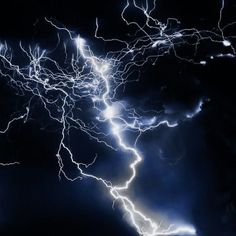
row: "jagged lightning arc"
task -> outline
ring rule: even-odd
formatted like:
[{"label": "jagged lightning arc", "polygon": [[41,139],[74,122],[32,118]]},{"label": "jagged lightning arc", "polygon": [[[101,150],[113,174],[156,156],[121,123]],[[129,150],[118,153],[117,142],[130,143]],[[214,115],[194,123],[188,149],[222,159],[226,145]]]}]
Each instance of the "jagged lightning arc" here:
[{"label": "jagged lightning arc", "polygon": [[[138,208],[126,193],[136,176],[137,168],[143,158],[136,146],[139,137],[145,132],[156,128],[163,124],[171,128],[178,125],[178,120],[173,122],[158,116],[158,112],[147,120],[133,108],[129,108],[116,99],[119,88],[127,82],[135,67],[141,67],[145,64],[150,62],[154,65],[158,58],[172,52],[179,58],[194,63],[205,65],[206,61],[196,61],[179,56],[175,47],[190,42],[195,49],[202,40],[210,40],[214,43],[218,43],[230,48],[232,57],[235,55],[235,50],[231,43],[229,38],[225,38],[221,25],[222,13],[224,6],[223,0],[218,25],[219,33],[205,30],[199,31],[194,28],[175,31],[171,28],[171,21],[178,22],[178,19],[168,19],[166,24],[159,21],[151,15],[156,7],[156,0],[152,2],[151,8],[146,0],[146,6],[139,6],[135,0],[131,1],[128,0],[121,14],[122,19],[128,26],[133,25],[137,27],[137,37],[129,42],[118,39],[106,39],[98,35],[99,31],[99,25],[97,19],[95,37],[107,41],[115,41],[121,44],[122,48],[116,51],[108,52],[105,57],[99,57],[95,55],[85,39],[80,36],[76,36],[66,28],[57,26],[51,20],[45,19],[57,29],[66,31],[74,45],[75,49],[74,53],[69,53],[64,43],[65,64],[58,63],[48,52],[37,47],[27,49],[20,43],[21,52],[28,58],[28,64],[21,67],[15,63],[7,43],[0,44],[0,74],[10,80],[10,84],[24,92],[30,93],[31,96],[23,114],[10,120],[5,129],[0,133],[6,133],[12,123],[22,119],[26,122],[30,114],[31,103],[34,97],[39,99],[48,113],[51,119],[61,124],[61,137],[56,154],[59,166],[59,177],[63,176],[68,180],[73,181],[79,178],[91,178],[102,183],[106,187],[114,201],[119,201],[124,211],[128,214],[130,222],[140,235],[149,236],[185,234],[192,235],[196,234],[195,228],[190,225],[170,223],[166,226],[150,217],[143,211]],[[115,185],[110,181],[95,175],[90,174],[87,169],[95,160],[89,165],[76,161],[70,148],[65,139],[72,127],[85,132],[89,137],[104,145],[115,150],[119,149],[129,154],[131,159],[130,174],[124,183]],[[83,109],[78,106],[78,101],[84,101],[91,104],[97,115],[93,120],[97,125],[92,125],[79,116],[78,110]],[[126,11],[130,6],[140,10],[146,19],[143,25],[137,22],[128,21],[125,17]],[[75,178],[69,177],[64,168],[63,155],[64,151],[68,153],[72,163],[76,165],[80,174]],[[125,134],[128,129],[137,132],[136,145],[131,145],[126,142]],[[196,108],[190,113],[184,114],[185,119],[191,119],[200,112],[204,101],[201,99]],[[106,124],[109,128],[108,132],[102,129],[101,124]],[[116,142],[115,146],[106,137],[114,138]],[[0,165],[11,165],[16,163],[4,163]],[[124,113],[129,113],[128,118]]]}]

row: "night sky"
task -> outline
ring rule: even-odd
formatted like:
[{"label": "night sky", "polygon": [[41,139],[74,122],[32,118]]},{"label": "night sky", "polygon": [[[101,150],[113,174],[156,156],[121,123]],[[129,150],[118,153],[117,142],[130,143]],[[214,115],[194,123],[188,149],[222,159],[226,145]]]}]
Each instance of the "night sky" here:
[{"label": "night sky", "polygon": [[[183,112],[191,111],[195,108],[200,98],[205,98],[201,113],[189,120],[182,119],[177,128],[160,127],[141,136],[138,147],[145,157],[139,169],[139,173],[129,195],[153,212],[162,213],[173,219],[179,219],[196,227],[198,236],[236,236],[236,230],[236,101],[235,70],[236,62],[235,58],[220,57],[210,61],[210,56],[228,52],[221,46],[213,46],[208,42],[200,46],[198,57],[209,62],[204,66],[180,60],[171,54],[161,58],[154,68],[148,65],[138,71],[141,81],[128,84],[126,89],[119,97],[129,102],[134,107],[153,109],[165,108],[170,110],[179,118]],[[6,134],[0,136],[0,162],[9,162],[20,161],[20,165],[5,167],[0,166],[0,234],[4,236],[31,235],[128,236],[137,236],[133,227],[128,224],[118,204],[112,210],[112,200],[105,188],[98,183],[88,179],[71,182],[58,178],[58,164],[55,156],[60,138],[60,126],[49,119],[43,107],[36,102],[27,123],[15,122]],[[45,17],[65,26],[85,38],[97,54],[102,55],[114,47],[94,38],[95,21],[98,17],[101,28],[101,34],[107,37],[128,37],[128,31],[123,25],[120,14],[126,2],[122,0],[77,1],[67,0],[26,0],[24,1],[5,1],[1,3],[0,26],[0,42],[6,41],[14,47],[20,42],[38,44],[44,48],[53,48],[56,41],[56,29],[45,22]],[[215,29],[217,24],[221,2],[214,0],[187,1],[167,0],[158,0],[157,18],[164,21],[167,17],[179,18],[183,28]],[[112,151],[88,138],[84,134],[72,132],[70,140],[73,149],[80,159],[87,163],[91,161],[91,157],[98,153],[99,158],[93,170],[100,175],[117,180],[122,180],[122,174],[127,174],[127,156]],[[0,129],[4,128],[14,112],[19,110],[27,100],[27,96],[17,96],[12,88],[0,76]],[[223,25],[236,20],[236,5],[234,0],[227,0],[222,22]],[[228,35],[236,34],[236,25],[224,33]],[[68,170],[72,176],[76,175],[76,170],[68,165]],[[17,56],[13,49],[13,56]]]}]

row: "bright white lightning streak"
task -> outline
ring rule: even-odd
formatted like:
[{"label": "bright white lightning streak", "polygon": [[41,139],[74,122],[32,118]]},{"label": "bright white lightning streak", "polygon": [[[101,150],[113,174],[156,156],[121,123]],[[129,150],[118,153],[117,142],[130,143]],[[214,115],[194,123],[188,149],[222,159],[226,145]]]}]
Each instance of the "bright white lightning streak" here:
[{"label": "bright white lightning streak", "polygon": [[202,111],[203,102],[204,101],[200,100],[197,106],[193,112],[191,113],[186,114],[186,117],[191,119],[192,118]]},{"label": "bright white lightning streak", "polygon": [[[106,75],[106,71],[103,70],[105,64],[99,65],[97,62],[97,58],[91,55],[87,55],[84,49],[85,41],[79,37],[75,40],[78,48],[81,54],[84,58],[90,62],[93,69],[103,81],[105,85],[105,90],[102,96],[102,100],[105,106],[104,115],[110,125],[114,135],[118,141],[119,145],[124,151],[129,152],[133,156],[134,160],[129,166],[132,172],[130,178],[123,185],[115,186],[108,186],[104,181],[105,186],[110,188],[110,192],[113,198],[122,202],[123,207],[129,214],[133,225],[136,229],[139,234],[147,236],[163,235],[186,234],[196,234],[194,227],[181,226],[177,227],[178,226],[171,227],[171,226],[167,229],[161,229],[160,226],[142,212],[138,210],[134,203],[126,196],[121,193],[122,190],[127,190],[135,178],[138,164],[143,160],[140,154],[137,149],[127,145],[122,136],[121,125],[115,121],[119,118],[119,114],[116,114],[112,106],[109,101],[111,100],[110,95],[111,85],[110,87],[109,79]],[[144,228],[148,227],[148,229]]]},{"label": "bright white lightning streak", "polygon": [[[59,176],[64,175],[67,179],[72,181],[76,179],[86,177],[94,179],[102,183],[109,191],[114,200],[121,202],[123,210],[127,213],[132,224],[140,235],[149,236],[165,235],[188,234],[193,235],[197,233],[194,227],[182,224],[171,224],[167,227],[163,226],[161,222],[156,222],[136,206],[132,200],[125,193],[133,182],[137,173],[137,168],[142,160],[142,156],[137,148],[128,144],[125,139],[125,130],[133,130],[139,133],[136,142],[142,133],[156,128],[163,124],[172,127],[178,126],[178,121],[170,122],[166,119],[159,119],[155,116],[147,121],[137,114],[136,110],[123,107],[125,111],[132,114],[127,120],[121,111],[116,108],[114,100],[118,88],[126,83],[134,67],[140,67],[152,60],[154,66],[158,58],[172,51],[179,59],[199,64],[199,62],[179,56],[176,47],[189,43],[193,38],[195,42],[190,44],[196,49],[202,40],[210,40],[215,43],[221,44],[232,49],[232,56],[235,51],[229,39],[224,37],[223,30],[221,26],[222,13],[224,6],[223,0],[218,25],[221,34],[205,30],[199,31],[194,28],[180,30],[176,32],[171,28],[171,22],[179,23],[177,19],[168,19],[166,25],[151,16],[156,6],[156,0],[153,1],[153,6],[150,10],[147,0],[146,6],[139,6],[135,0],[128,1],[122,12],[121,17],[127,25],[135,25],[138,29],[137,33],[143,34],[130,42],[119,39],[106,39],[98,35],[98,21],[95,22],[97,26],[95,36],[103,40],[121,43],[126,46],[116,52],[109,52],[105,59],[95,56],[83,37],[73,37],[71,32],[67,29],[58,27],[48,20],[47,21],[60,30],[65,30],[76,45],[77,52],[71,56],[69,63],[70,69],[61,67],[59,63],[48,56],[46,51],[38,48],[26,50],[20,43],[20,48],[30,62],[28,66],[21,68],[12,62],[12,57],[8,52],[8,44],[0,44],[0,59],[5,70],[0,70],[0,74],[10,79],[10,82],[24,91],[29,92],[40,100],[51,118],[62,125],[61,139],[56,156],[60,167]],[[104,138],[110,135],[116,138],[117,146],[132,157],[132,161],[129,167],[131,171],[129,178],[123,183],[115,186],[109,181],[97,176],[90,174],[85,171],[95,160],[90,164],[79,163],[74,158],[72,152],[66,143],[65,137],[71,128],[79,129],[90,137],[112,149],[117,150]],[[95,126],[89,125],[73,113],[74,109],[79,109],[76,101],[87,99],[91,101],[96,111],[98,111],[97,121],[109,125],[111,133],[102,132]],[[62,154],[63,149],[67,152],[71,160],[78,168],[81,175],[76,178],[70,178],[65,172]],[[141,25],[137,22],[129,21],[125,18],[126,10],[131,6],[137,8],[146,18],[145,24]],[[27,106],[25,114],[12,119],[1,133],[5,133],[13,122],[23,119],[27,121],[30,106]],[[189,120],[200,112],[202,108],[202,100],[192,114],[184,114]],[[59,111],[59,115],[55,115],[50,107],[54,105]],[[53,98],[49,96],[50,92],[58,92],[60,96]],[[50,63],[56,72],[44,66],[45,62]],[[201,60],[200,64],[205,65],[207,61]],[[22,78],[17,81],[15,74]],[[83,65],[81,69],[81,60]],[[65,49],[67,61],[67,53]]]}]

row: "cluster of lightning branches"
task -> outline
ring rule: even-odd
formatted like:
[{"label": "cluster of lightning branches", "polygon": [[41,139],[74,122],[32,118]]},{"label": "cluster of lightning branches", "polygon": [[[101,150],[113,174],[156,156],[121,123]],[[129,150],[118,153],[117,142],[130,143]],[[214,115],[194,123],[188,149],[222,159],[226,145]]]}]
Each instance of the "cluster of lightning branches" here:
[{"label": "cluster of lightning branches", "polygon": [[[134,180],[139,166],[143,158],[136,145],[141,135],[147,131],[155,129],[161,125],[165,125],[171,128],[178,125],[178,120],[173,122],[158,115],[160,111],[155,111],[155,115],[148,119],[140,112],[117,99],[119,88],[124,87],[126,83],[132,81],[131,76],[136,67],[142,68],[147,63],[155,64],[158,58],[172,53],[181,60],[186,60],[192,63],[206,64],[206,61],[197,61],[187,58],[178,55],[177,48],[184,44],[192,45],[196,52],[201,42],[208,40],[215,44],[219,44],[229,48],[230,53],[217,55],[234,57],[235,51],[231,41],[234,37],[224,37],[224,30],[234,24],[234,22],[222,27],[222,16],[224,8],[224,0],[222,4],[216,31],[198,30],[194,28],[175,30],[170,26],[174,23],[180,24],[177,19],[170,18],[164,23],[157,20],[153,15],[156,8],[156,1],[152,1],[151,8],[147,1],[145,6],[139,6],[135,0],[128,0],[121,14],[122,20],[129,26],[134,26],[137,30],[130,41],[125,41],[121,39],[107,39],[99,35],[99,23],[97,19],[95,37],[104,41],[117,43],[122,45],[120,50],[108,52],[105,56],[101,57],[95,55],[86,40],[70,31],[64,27],[60,27],[50,20],[45,20],[60,32],[65,32],[74,46],[73,51],[67,50],[66,44],[59,39],[56,50],[61,44],[63,48],[63,63],[53,58],[52,52],[35,47],[19,45],[20,51],[28,62],[22,66],[17,64],[11,49],[6,42],[0,44],[0,73],[2,77],[6,78],[11,86],[17,89],[20,94],[26,95],[30,94],[30,98],[25,106],[25,111],[9,121],[5,129],[0,131],[4,135],[9,129],[11,124],[20,120],[27,121],[33,106],[32,101],[37,98],[48,113],[49,117],[61,125],[61,136],[56,155],[59,166],[59,177],[63,176],[68,180],[73,181],[77,179],[90,178],[102,183],[108,190],[114,201],[120,202],[123,210],[129,216],[129,221],[139,234],[144,236],[190,234],[196,234],[195,227],[188,225],[169,224],[167,226],[150,218],[145,212],[139,209],[128,195],[127,191]],[[129,154],[132,161],[129,166],[130,174],[126,181],[118,185],[114,185],[111,181],[89,173],[88,168],[96,160],[89,164],[81,163],[76,160],[66,138],[70,133],[71,129],[75,129],[85,133],[91,138],[109,148]],[[64,167],[64,156],[65,152],[77,169],[79,173],[76,178],[70,177]],[[144,22],[131,21],[126,18],[127,8],[136,8],[145,18]],[[89,121],[82,117],[84,107],[79,105],[84,102],[93,108],[95,116]],[[187,119],[191,119],[201,111],[203,102],[201,99],[196,108],[190,113],[184,114]],[[127,144],[125,135],[128,130],[136,134],[134,145]],[[17,162],[12,163],[1,163],[0,166],[20,164]]]}]

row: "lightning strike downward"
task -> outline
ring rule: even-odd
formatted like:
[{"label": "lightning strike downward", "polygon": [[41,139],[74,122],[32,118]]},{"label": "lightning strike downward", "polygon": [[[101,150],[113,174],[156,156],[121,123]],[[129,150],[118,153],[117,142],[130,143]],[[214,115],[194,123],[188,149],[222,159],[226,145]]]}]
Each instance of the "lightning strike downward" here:
[{"label": "lightning strike downward", "polygon": [[[84,49],[85,41],[80,37],[75,39],[77,47],[84,59],[90,62],[93,69],[97,74],[97,78],[101,79],[105,86],[105,90],[101,96],[102,101],[105,106],[104,113],[105,118],[109,124],[114,136],[117,140],[118,144],[125,152],[130,153],[132,158],[134,159],[130,166],[131,171],[131,175],[127,181],[122,185],[117,186],[113,186],[107,185],[107,181],[102,181],[106,187],[110,189],[110,194],[114,199],[122,202],[123,208],[129,215],[131,220],[132,224],[140,235],[148,236],[163,235],[188,234],[195,234],[196,232],[194,228],[190,226],[179,226],[171,225],[168,229],[164,229],[150,218],[136,208],[135,204],[126,196],[121,193],[124,190],[128,190],[130,185],[136,177],[137,167],[142,160],[141,156],[137,149],[127,145],[122,137],[122,125],[115,120],[121,120],[119,114],[115,112],[113,107],[111,101],[110,93],[111,87],[108,76],[104,70],[104,64],[107,65],[105,61],[101,66],[98,62],[97,64],[98,58],[95,57],[86,53]],[[83,172],[78,165],[81,173],[86,176]],[[94,179],[98,177],[93,176]]]}]

